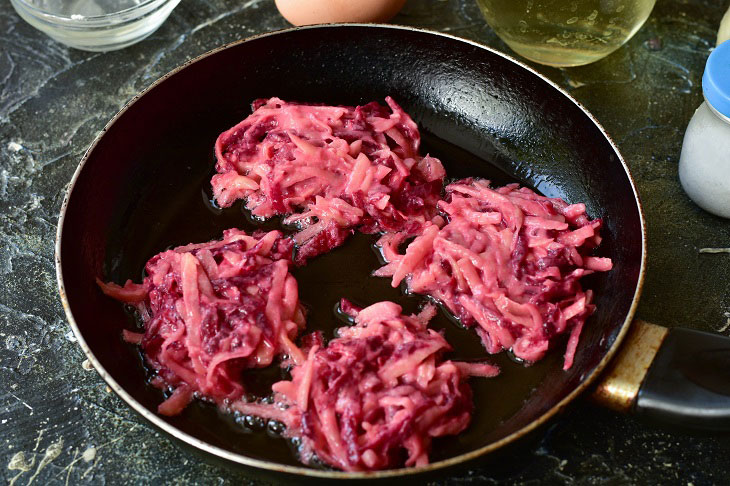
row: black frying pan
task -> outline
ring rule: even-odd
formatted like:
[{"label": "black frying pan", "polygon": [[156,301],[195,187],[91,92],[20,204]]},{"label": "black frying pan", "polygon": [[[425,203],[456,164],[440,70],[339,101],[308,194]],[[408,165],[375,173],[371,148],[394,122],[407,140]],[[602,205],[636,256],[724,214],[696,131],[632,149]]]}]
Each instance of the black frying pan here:
[{"label": "black frying pan", "polygon": [[[208,53],[166,76],[129,103],[98,137],[78,167],[62,210],[57,243],[57,267],[61,296],[71,325],[91,362],[116,393],[160,430],[224,462],[291,474],[331,478],[380,477],[431,471],[479,457],[512,442],[544,423],[585,390],[608,364],[629,329],[641,287],[645,263],[645,234],[640,202],[625,163],[600,124],[573,99],[541,75],[495,50],[446,35],[390,26],[348,25],[299,28],[255,37]],[[121,329],[134,326],[133,318],[116,302],[102,295],[93,280],[98,276],[121,283],[128,278],[141,282],[144,262],[152,255],[174,245],[211,240],[228,227],[255,228],[238,206],[222,211],[210,207],[209,181],[214,161],[213,144],[217,135],[246,116],[255,98],[277,96],[287,100],[353,105],[392,95],[423,129],[423,150],[442,159],[450,177],[481,176],[500,184],[517,181],[550,196],[585,202],[590,216],[605,219],[599,255],[613,258],[614,270],[589,277],[584,283],[596,292],[597,310],[585,327],[572,369],[561,371],[563,342],[544,360],[529,368],[510,361],[505,353],[490,358],[504,369],[496,379],[472,379],[476,409],[471,427],[462,435],[436,441],[430,467],[389,471],[368,476],[307,468],[298,463],[287,442],[252,424],[238,424],[209,405],[194,402],[179,417],[167,418],[155,414],[162,392],[146,384],[147,374],[137,349],[121,341]],[[302,301],[309,307],[308,330],[321,329],[327,334],[340,325],[331,310],[341,296],[363,305],[386,299],[400,302],[408,312],[416,309],[420,298],[404,296],[386,280],[368,276],[378,266],[370,237],[358,235],[343,247],[296,271]],[[693,408],[667,398],[665,380],[676,378],[687,386],[687,374],[673,363],[675,347],[656,358],[668,362],[651,370],[669,370],[639,392],[639,385],[667,330],[637,323],[630,344],[594,394],[620,410],[638,406],[643,411],[707,424],[706,396]],[[444,329],[458,359],[485,356],[477,337],[440,316],[433,325]],[[246,374],[252,392],[265,395],[281,373],[275,367]],[[722,379],[707,387],[700,378],[692,384],[723,398]],[[712,418],[728,427],[727,395]],[[702,348],[707,335],[692,334]]]}]

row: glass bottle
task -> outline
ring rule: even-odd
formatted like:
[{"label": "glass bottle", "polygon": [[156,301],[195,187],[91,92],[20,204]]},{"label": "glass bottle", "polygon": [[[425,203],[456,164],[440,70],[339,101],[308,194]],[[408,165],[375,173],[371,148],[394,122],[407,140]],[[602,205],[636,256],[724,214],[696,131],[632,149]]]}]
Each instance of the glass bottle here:
[{"label": "glass bottle", "polygon": [[649,16],[656,0],[476,0],[484,16],[495,32],[515,52],[533,61],[554,66],[575,66],[591,63],[606,56],[620,47],[636,33]]}]

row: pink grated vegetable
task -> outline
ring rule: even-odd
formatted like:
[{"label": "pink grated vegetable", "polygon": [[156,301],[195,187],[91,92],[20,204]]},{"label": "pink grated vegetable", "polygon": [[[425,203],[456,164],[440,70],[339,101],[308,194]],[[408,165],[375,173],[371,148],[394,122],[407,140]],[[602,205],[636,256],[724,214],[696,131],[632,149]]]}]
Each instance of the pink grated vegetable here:
[{"label": "pink grated vegetable", "polygon": [[[466,326],[475,328],[489,354],[508,349],[517,357],[530,363],[541,359],[560,334],[569,336],[563,369],[571,368],[584,322],[594,310],[591,291],[583,289],[578,279],[593,272],[611,270],[612,260],[590,255],[600,243],[601,220],[589,220],[584,204],[569,205],[561,199],[544,197],[515,184],[493,189],[486,180],[465,179],[447,186],[444,199],[440,198],[445,172],[439,159],[419,155],[420,135],[414,121],[388,96],[386,107],[374,102],[353,108],[289,103],[276,98],[254,101],[252,115],[219,136],[215,147],[218,173],[211,180],[217,204],[226,208],[241,198],[256,219],[285,216],[284,224],[297,226],[297,233],[287,239],[278,231],[249,235],[233,228],[224,232],[222,240],[183,246],[158,254],[147,262],[144,283],[119,285],[97,281],[104,294],[135,306],[143,323],[144,333],[123,330],[123,340],[142,347],[147,362],[156,374],[151,383],[172,393],[157,409],[163,415],[177,415],[196,397],[215,403],[221,410],[283,422],[286,437],[298,440],[301,461],[309,464],[319,461],[344,471],[367,471],[428,464],[432,438],[461,433],[470,423],[473,407],[469,376],[494,377],[500,373],[494,364],[447,361],[443,355],[452,349],[441,334],[427,327],[437,308],[430,303],[418,315],[404,316],[399,305],[385,301],[360,309],[343,299],[339,307],[355,324],[341,328],[326,346],[320,332],[302,337],[301,348],[293,343],[306,323],[290,267],[340,246],[355,231],[381,234],[378,245],[387,264],[373,273],[441,303]],[[273,384],[273,403],[246,400],[243,370],[268,366],[280,355],[282,367],[291,367],[291,379]]]},{"label": "pink grated vegetable", "polygon": [[304,324],[304,315],[298,299],[297,283],[289,272],[293,243],[277,231],[255,233],[251,236],[237,229],[224,230],[223,240],[184,246],[155,255],[145,265],[147,275],[141,285],[128,281],[123,287],[96,280],[104,293],[118,300],[135,305],[144,324],[144,334],[124,330],[123,336],[126,341],[142,346],[147,361],[157,374],[152,383],[161,388],[173,390],[171,395],[157,410],[164,415],[178,415],[196,394],[221,406],[242,396],[245,390],[241,378],[242,369],[267,367],[277,355],[286,354],[296,363],[304,362],[305,356],[292,342]]},{"label": "pink grated vegetable", "polygon": [[291,380],[274,383],[275,404],[236,402],[230,407],[238,412],[281,421],[287,426],[285,436],[300,438],[300,459],[307,464],[316,458],[333,467],[348,471],[376,470],[401,466],[427,465],[432,438],[457,434],[468,426],[473,408],[471,390],[465,379],[471,375],[491,377],[500,373],[497,367],[483,363],[460,363],[443,360],[442,354],[452,349],[441,334],[426,327],[437,310],[430,303],[416,316],[403,316],[401,307],[391,302],[380,302],[360,310],[343,300],[340,308],[354,319],[355,325],[338,329],[336,337],[325,347],[320,334],[311,334],[307,359],[293,367]]},{"label": "pink grated vegetable", "polygon": [[517,358],[532,362],[541,359],[556,336],[569,332],[564,369],[572,366],[579,337],[586,318],[594,311],[591,291],[582,289],[579,278],[597,271],[609,271],[612,267],[611,259],[588,255],[600,242],[601,220],[589,220],[583,203],[570,205],[560,199],[544,197],[515,184],[493,189],[486,180],[466,179],[446,186],[446,198],[437,205],[447,221],[428,222],[402,255],[397,248],[410,236],[404,233],[386,233],[377,243],[387,264],[374,275],[391,277],[394,288],[405,280],[409,291],[426,295],[440,302],[467,327],[475,326],[487,351],[493,353],[509,348]]},{"label": "pink grated vegetable", "polygon": [[367,234],[385,231],[415,231],[434,216],[445,174],[441,161],[432,157],[419,155],[420,135],[415,122],[388,96],[387,108],[375,102],[356,107],[308,105],[286,102],[276,98],[254,101],[252,114],[235,126],[220,135],[216,141],[217,173],[211,180],[215,199],[220,206],[227,207],[240,198],[255,217],[268,218],[278,215],[291,215],[283,221],[301,229],[294,237],[298,247],[296,258],[298,264],[341,245],[356,227]]}]

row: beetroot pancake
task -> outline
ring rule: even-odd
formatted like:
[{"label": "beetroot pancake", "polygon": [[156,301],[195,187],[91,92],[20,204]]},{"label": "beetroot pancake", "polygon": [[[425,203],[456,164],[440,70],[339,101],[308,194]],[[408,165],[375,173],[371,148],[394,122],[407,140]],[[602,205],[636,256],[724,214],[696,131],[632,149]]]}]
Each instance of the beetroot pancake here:
[{"label": "beetroot pancake", "polygon": [[372,470],[427,464],[431,441],[435,437],[458,434],[469,425],[473,408],[472,393],[466,379],[473,375],[487,377],[497,376],[499,369],[489,364],[445,361],[441,354],[452,349],[441,334],[426,327],[437,310],[430,304],[417,316],[403,316],[401,307],[391,302],[380,302],[360,310],[343,300],[339,307],[354,320],[354,326],[338,328],[334,339],[325,346],[319,333],[309,337],[307,360],[291,369],[292,379],[274,384],[275,404],[236,402],[231,408],[240,412],[282,421],[286,426],[285,436],[300,439],[300,460],[310,464],[315,458],[335,468],[350,471]]},{"label": "beetroot pancake", "polygon": [[485,180],[467,179],[446,186],[446,198],[437,205],[446,219],[425,225],[420,235],[411,242],[403,255],[398,249],[410,235],[403,233],[387,233],[377,242],[387,265],[376,271],[375,275],[391,277],[394,288],[405,280],[409,291],[429,296],[441,303],[465,326],[475,326],[487,351],[493,354],[507,348],[518,358],[530,362],[541,359],[557,336],[569,333],[564,369],[571,368],[581,330],[586,319],[594,310],[591,291],[582,289],[579,279],[596,271],[606,271],[612,268],[612,260],[589,255],[600,242],[601,220],[591,220],[586,216],[584,204],[568,204],[560,199],[544,197],[515,183],[493,190]]},{"label": "beetroot pancake", "polygon": [[184,246],[155,255],[145,265],[147,275],[141,285],[129,281],[122,287],[97,281],[104,293],[118,300],[135,305],[144,326],[144,333],[124,331],[126,341],[141,345],[147,362],[156,373],[151,383],[160,388],[172,391],[172,395],[158,407],[159,414],[176,415],[187,405],[194,395],[222,406],[240,397],[246,391],[241,376],[242,369],[268,367],[277,355],[286,354],[296,363],[306,358],[292,342],[304,324],[304,316],[298,298],[297,283],[289,272],[293,243],[277,231],[248,235],[238,229],[225,230],[223,240]]},{"label": "beetroot pancake", "polygon": [[437,213],[435,207],[441,191],[445,174],[439,159],[419,155],[420,135],[415,122],[388,96],[386,107],[374,102],[355,107],[310,105],[286,102],[276,98],[254,101],[253,113],[237,125],[220,135],[216,141],[217,173],[211,180],[215,199],[220,206],[227,207],[239,199],[244,199],[246,208],[257,218],[268,218],[279,215],[291,215],[283,222],[299,227],[294,239],[298,246],[296,257],[298,264],[338,246],[357,228],[366,233],[389,231],[414,232]]}]

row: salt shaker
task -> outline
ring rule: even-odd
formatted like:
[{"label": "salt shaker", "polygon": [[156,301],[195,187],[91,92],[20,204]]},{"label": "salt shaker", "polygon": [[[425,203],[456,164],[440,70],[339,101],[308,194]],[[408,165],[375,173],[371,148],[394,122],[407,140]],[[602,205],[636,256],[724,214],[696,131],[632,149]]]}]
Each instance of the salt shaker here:
[{"label": "salt shaker", "polygon": [[693,201],[707,211],[726,218],[730,218],[730,40],[722,43],[712,52],[707,61],[702,81],[703,92],[705,100],[698,108],[690,121],[685,134],[679,164],[679,178],[684,190]]}]

